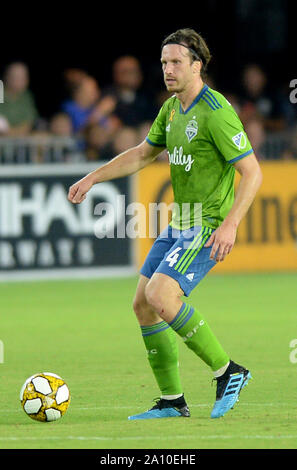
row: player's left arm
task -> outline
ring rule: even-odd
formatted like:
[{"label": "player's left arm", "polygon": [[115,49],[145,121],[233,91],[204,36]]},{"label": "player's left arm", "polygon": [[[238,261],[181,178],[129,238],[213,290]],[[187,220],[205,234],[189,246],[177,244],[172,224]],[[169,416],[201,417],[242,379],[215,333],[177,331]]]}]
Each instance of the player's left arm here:
[{"label": "player's left arm", "polygon": [[249,209],[262,182],[262,171],[254,153],[251,154],[235,162],[234,166],[241,176],[235,199],[232,207],[228,214],[222,223],[212,234],[205,246],[207,247],[212,245],[210,257],[213,260],[216,254],[215,261],[223,261],[233,248],[235,242],[238,225]]}]

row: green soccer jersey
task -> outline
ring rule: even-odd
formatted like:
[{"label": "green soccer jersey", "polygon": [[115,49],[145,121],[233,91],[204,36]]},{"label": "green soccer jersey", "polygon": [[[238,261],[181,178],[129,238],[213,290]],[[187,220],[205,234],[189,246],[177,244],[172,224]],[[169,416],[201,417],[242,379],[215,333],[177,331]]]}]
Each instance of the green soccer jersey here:
[{"label": "green soccer jersey", "polygon": [[154,146],[166,147],[168,152],[174,198],[174,204],[171,224],[174,228],[185,229],[195,225],[202,225],[215,229],[221,224],[232,206],[234,199],[234,181],[235,171],[233,163],[253,152],[252,148],[239,118],[234,109],[222,94],[204,85],[201,91],[187,110],[183,111],[179,100],[175,95],[168,99],[163,105],[148,134],[146,139],[148,143]]}]

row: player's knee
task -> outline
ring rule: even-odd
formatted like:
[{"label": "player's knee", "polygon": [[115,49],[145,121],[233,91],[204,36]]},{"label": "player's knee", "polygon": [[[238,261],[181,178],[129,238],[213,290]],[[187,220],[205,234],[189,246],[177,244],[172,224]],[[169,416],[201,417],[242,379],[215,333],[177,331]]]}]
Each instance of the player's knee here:
[{"label": "player's knee", "polygon": [[145,294],[147,302],[154,310],[160,314],[162,313],[164,300],[165,300],[161,290],[154,282],[150,281],[147,285],[145,289]]},{"label": "player's knee", "polygon": [[133,301],[133,309],[137,317],[141,314],[146,306],[146,300],[144,299],[140,299],[137,297],[135,297]]},{"label": "player's knee", "polygon": [[133,302],[133,309],[140,324],[141,325],[154,324],[156,321],[157,315],[153,310],[149,304],[147,302],[145,298],[141,298],[135,297],[134,301]]}]

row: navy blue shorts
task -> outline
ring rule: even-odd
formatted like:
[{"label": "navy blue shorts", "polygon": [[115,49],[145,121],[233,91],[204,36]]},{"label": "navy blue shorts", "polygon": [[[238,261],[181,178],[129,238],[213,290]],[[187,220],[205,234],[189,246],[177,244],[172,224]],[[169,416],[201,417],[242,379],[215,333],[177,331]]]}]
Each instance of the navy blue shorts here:
[{"label": "navy blue shorts", "polygon": [[180,230],[174,229],[169,225],[159,236],[154,243],[140,271],[141,274],[149,278],[156,272],[165,274],[176,280],[179,284],[185,295],[189,296],[190,293],[204,277],[212,267],[216,265],[216,261],[210,259],[211,246],[207,248],[204,246],[213,231],[210,227],[197,226],[186,230]]}]

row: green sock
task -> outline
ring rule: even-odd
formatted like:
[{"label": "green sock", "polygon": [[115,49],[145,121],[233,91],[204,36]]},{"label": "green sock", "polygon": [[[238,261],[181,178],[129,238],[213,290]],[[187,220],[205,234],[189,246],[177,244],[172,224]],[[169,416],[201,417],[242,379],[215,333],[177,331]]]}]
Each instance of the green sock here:
[{"label": "green sock", "polygon": [[148,354],[148,359],[159,387],[162,395],[176,395],[182,393],[179,371],[177,338],[175,333],[164,320],[163,322],[150,326],[142,326],[141,329],[143,338]]},{"label": "green sock", "polygon": [[229,358],[208,325],[199,312],[189,305],[183,303],[182,307],[172,322],[168,323],[176,333],[181,336],[187,346],[208,365],[209,365],[214,372],[224,366],[229,360]]}]

